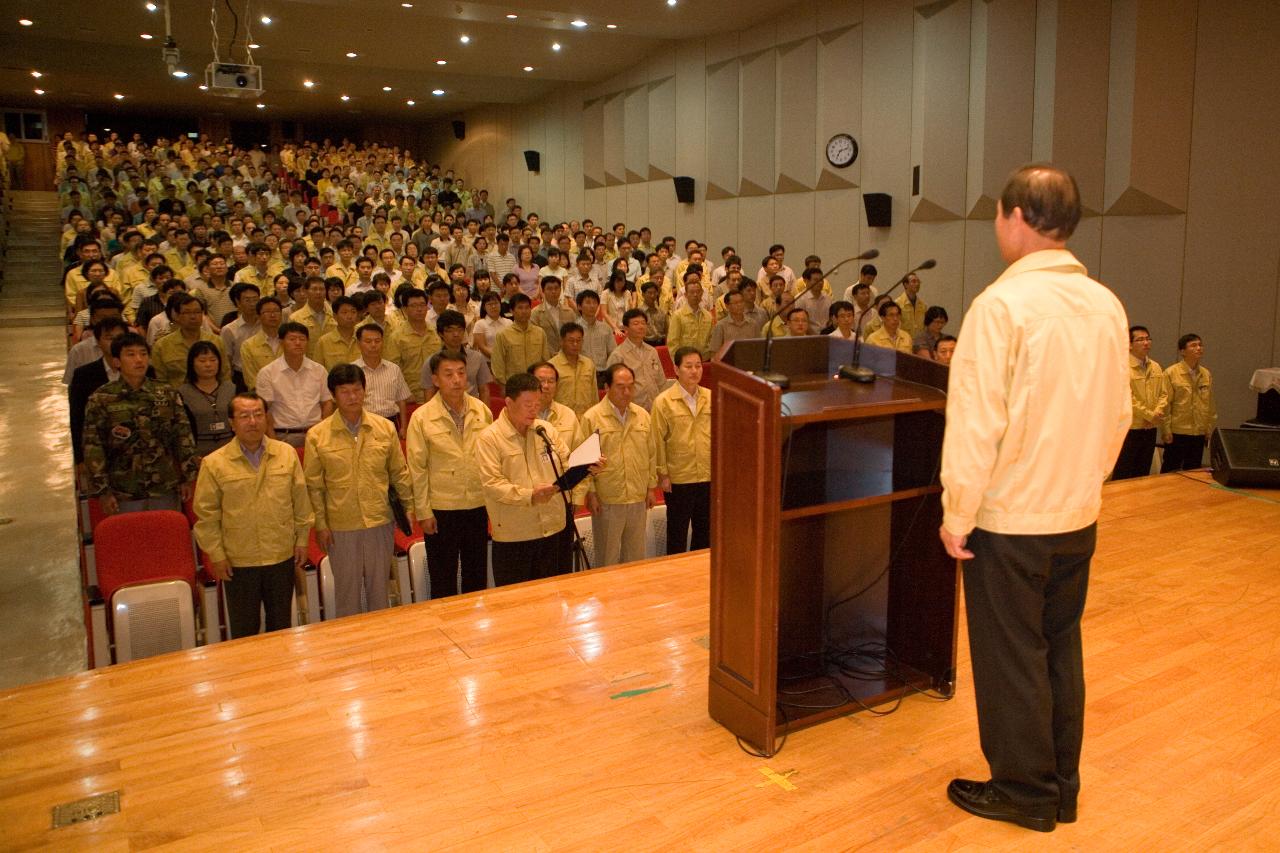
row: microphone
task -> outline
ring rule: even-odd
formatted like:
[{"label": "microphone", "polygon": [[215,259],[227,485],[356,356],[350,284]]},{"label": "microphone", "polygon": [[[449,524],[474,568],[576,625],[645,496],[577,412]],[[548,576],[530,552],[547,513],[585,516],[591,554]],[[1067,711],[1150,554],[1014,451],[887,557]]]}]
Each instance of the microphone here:
[{"label": "microphone", "polygon": [[540,426],[535,426],[535,433],[539,436],[545,441],[550,441],[549,437],[544,427]]},{"label": "microphone", "polygon": [[832,276],[843,265],[850,262],[871,260],[879,257],[880,253],[878,249],[871,248],[856,256],[843,260],[827,271],[827,277]]},{"label": "microphone", "polygon": [[[875,381],[876,376],[874,372],[868,368],[860,366],[860,358],[862,345],[861,322],[860,318],[858,333],[855,337],[851,365],[843,365],[838,368],[837,377],[861,383],[871,383]],[[913,269],[906,273],[882,295],[887,296],[899,286],[904,284],[912,274],[919,271],[932,269],[936,267],[936,259],[926,259]]]},{"label": "microphone", "polygon": [[784,374],[772,371],[771,366],[772,344],[774,336],[774,320],[795,303],[804,290],[799,293],[792,293],[789,299],[784,300],[783,304],[769,316],[766,326],[764,363],[760,371],[751,371],[751,375],[784,389],[789,388],[789,377]]}]

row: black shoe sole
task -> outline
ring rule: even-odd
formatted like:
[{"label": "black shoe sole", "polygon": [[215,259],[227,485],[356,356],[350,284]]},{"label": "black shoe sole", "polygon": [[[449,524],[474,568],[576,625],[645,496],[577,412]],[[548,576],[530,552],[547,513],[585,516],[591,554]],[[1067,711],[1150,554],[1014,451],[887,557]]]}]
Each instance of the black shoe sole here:
[{"label": "black shoe sole", "polygon": [[1057,821],[1053,818],[1040,818],[1018,814],[1013,812],[984,812],[976,810],[971,804],[954,795],[952,790],[948,788],[948,797],[953,804],[970,814],[986,819],[1007,822],[1035,831],[1047,833],[1055,829]]}]

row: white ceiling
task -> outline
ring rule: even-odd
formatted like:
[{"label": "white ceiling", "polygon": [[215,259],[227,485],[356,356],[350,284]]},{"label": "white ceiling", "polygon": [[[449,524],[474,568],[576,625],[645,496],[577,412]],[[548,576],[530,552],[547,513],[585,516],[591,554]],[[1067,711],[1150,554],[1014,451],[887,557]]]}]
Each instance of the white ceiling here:
[{"label": "white ceiling", "polygon": [[[680,0],[672,7],[664,0],[624,0],[607,4],[582,0],[507,0],[503,2],[454,2],[450,0],[415,0],[410,9],[395,0],[170,0],[171,30],[181,52],[180,67],[191,75],[183,81],[168,75],[161,56],[165,32],[163,0],[155,13],[147,11],[145,0],[0,0],[0,107],[60,106],[97,110],[145,111],[159,108],[242,117],[304,118],[326,115],[350,120],[429,117],[454,114],[481,104],[529,102],[564,87],[589,85],[624,71],[635,59],[673,48],[677,40],[714,34],[755,24],[783,10],[795,0]],[[263,67],[263,111],[249,101],[214,96],[197,88],[212,58],[211,6],[217,10],[221,60],[227,61],[233,19],[228,3],[241,20],[233,61],[244,62],[244,19],[249,8],[254,62]],[[570,25],[575,18],[588,22],[584,29]],[[33,26],[17,23],[26,16]]]}]

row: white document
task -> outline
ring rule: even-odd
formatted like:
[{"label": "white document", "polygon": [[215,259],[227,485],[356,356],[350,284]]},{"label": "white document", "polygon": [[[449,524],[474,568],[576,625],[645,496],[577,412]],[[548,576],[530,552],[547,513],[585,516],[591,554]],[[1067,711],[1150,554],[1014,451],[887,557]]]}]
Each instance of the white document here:
[{"label": "white document", "polygon": [[581,466],[590,466],[599,462],[601,454],[600,437],[598,431],[589,435],[587,439],[572,452],[566,467],[570,469]]}]

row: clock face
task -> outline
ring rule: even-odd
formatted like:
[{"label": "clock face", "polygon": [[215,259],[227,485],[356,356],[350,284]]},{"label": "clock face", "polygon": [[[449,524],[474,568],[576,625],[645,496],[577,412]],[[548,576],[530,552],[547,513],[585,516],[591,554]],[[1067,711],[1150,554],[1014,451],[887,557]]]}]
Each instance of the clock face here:
[{"label": "clock face", "polygon": [[852,164],[858,156],[858,146],[856,141],[851,135],[842,133],[832,137],[826,145],[826,155],[829,162],[837,168],[845,168]]}]

